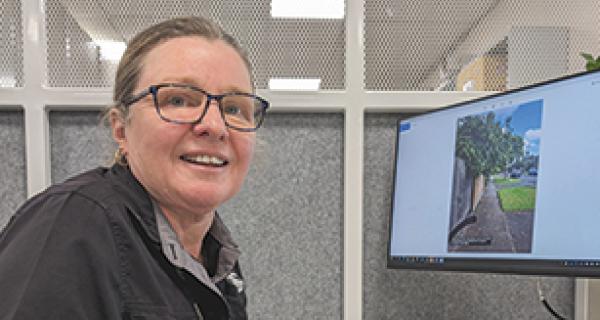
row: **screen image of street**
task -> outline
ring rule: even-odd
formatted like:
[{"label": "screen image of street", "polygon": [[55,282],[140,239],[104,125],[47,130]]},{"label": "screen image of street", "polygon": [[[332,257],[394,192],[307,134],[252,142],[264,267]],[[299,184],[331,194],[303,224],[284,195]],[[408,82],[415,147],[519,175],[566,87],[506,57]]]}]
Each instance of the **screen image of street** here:
[{"label": "screen image of street", "polygon": [[543,100],[535,100],[526,103],[500,108],[494,108],[490,111],[460,118],[457,123],[450,221],[448,232],[448,252],[526,253],[531,253],[535,210],[535,203],[538,172]]}]

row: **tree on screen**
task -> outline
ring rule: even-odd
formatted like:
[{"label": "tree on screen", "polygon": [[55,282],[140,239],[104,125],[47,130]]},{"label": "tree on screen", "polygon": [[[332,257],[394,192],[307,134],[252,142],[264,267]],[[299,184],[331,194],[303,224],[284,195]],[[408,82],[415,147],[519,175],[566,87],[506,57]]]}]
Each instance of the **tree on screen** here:
[{"label": "tree on screen", "polygon": [[502,126],[500,122],[496,120],[495,114],[492,112],[482,115],[468,116],[459,120],[458,123],[456,149],[456,156],[465,160],[468,170],[475,176],[481,175],[488,176],[505,171],[510,166],[520,159],[523,155],[523,150],[524,142],[522,137],[513,134],[510,124],[512,119],[509,117]]}]

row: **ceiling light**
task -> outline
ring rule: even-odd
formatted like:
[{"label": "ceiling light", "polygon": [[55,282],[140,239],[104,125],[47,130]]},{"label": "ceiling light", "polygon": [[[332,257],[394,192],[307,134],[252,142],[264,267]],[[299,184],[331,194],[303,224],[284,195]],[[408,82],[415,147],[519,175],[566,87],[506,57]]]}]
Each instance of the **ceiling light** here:
[{"label": "ceiling light", "polygon": [[3,75],[1,76],[0,77],[0,87],[3,88],[9,88],[16,87],[16,81],[15,77],[11,76]]},{"label": "ceiling light", "polygon": [[271,16],[274,18],[297,18],[330,19],[343,19],[345,14],[345,4],[344,0],[305,0],[301,1],[293,0],[271,0]]},{"label": "ceiling light", "polygon": [[321,78],[306,78],[302,79],[296,78],[271,78],[269,81],[269,90],[282,90],[305,91],[315,91],[319,90],[320,86]]},{"label": "ceiling light", "polygon": [[100,49],[100,54],[102,59],[106,60],[115,61],[119,61],[124,52],[126,48],[126,44],[124,42],[107,40],[95,40],[94,42]]}]

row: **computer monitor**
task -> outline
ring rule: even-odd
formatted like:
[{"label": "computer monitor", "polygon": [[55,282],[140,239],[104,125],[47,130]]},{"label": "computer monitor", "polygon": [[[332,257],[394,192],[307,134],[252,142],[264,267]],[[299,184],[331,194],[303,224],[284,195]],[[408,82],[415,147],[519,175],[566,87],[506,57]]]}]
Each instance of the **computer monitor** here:
[{"label": "computer monitor", "polygon": [[396,154],[388,251],[388,268],[396,268],[595,277],[600,276],[600,72],[585,72],[457,104],[401,120],[397,127]]}]

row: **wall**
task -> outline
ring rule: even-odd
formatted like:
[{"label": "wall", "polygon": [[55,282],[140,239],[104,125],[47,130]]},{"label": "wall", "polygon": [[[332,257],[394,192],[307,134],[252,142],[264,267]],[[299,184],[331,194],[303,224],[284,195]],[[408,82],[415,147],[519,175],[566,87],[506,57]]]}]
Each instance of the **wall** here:
[{"label": "wall", "polygon": [[[580,56],[580,52],[596,53],[600,52],[600,39],[597,34],[600,26],[598,3],[594,0],[580,0],[576,1],[560,0],[532,0],[528,1],[512,0],[499,0],[492,10],[471,29],[456,46],[445,61],[441,63],[440,68],[445,69],[446,61],[458,61],[457,66],[464,66],[474,59],[485,54],[489,50],[509,36],[513,27],[565,27],[569,35],[567,42],[567,52],[564,58],[567,63],[566,69],[570,72],[584,71],[585,60]],[[541,81],[547,78],[548,74],[544,71],[547,65],[540,63],[532,66],[534,81]],[[425,83],[437,83],[439,76],[437,69],[426,78]],[[513,46],[529,46],[527,42],[516,42]]]},{"label": "wall", "polygon": [[472,183],[473,177],[468,174],[465,162],[463,159],[457,157],[454,164],[454,170],[452,196],[452,202],[450,228],[452,228],[458,224],[471,210],[473,192],[472,191]]},{"label": "wall", "polygon": [[486,182],[484,175],[480,175],[475,178],[475,179],[473,183],[473,204],[472,210],[475,210],[481,199],[483,195],[485,190]]},{"label": "wall", "polygon": [[25,177],[25,159],[24,146],[23,111],[5,110],[7,111],[0,111],[0,139],[3,151],[0,154],[0,181],[4,182],[0,184],[0,224],[0,231],[8,221],[11,214],[26,198]]},{"label": "wall", "polygon": [[508,59],[505,54],[492,54],[488,55],[484,55],[475,59],[462,69],[457,76],[456,81],[456,90],[461,91],[465,91],[469,90],[474,91],[502,91],[506,90],[507,69]]}]

